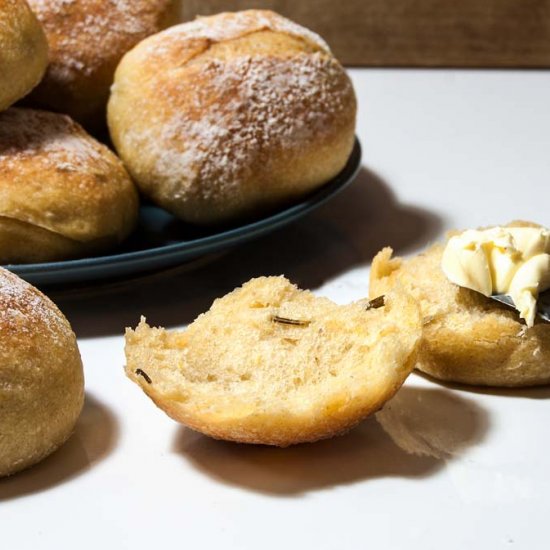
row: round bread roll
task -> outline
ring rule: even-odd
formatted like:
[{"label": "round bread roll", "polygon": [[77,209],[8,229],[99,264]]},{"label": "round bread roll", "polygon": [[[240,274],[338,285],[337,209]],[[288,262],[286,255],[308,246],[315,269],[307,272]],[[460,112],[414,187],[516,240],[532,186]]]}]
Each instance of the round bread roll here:
[{"label": "round bread roll", "polygon": [[32,105],[66,113],[89,129],[97,129],[105,126],[105,109],[116,66],[124,54],[144,38],[159,31],[173,22],[176,1],[170,0],[28,0],[45,29],[50,49],[50,63],[44,79],[31,96]]},{"label": "round bread roll", "polygon": [[162,409],[175,420],[212,437],[231,441],[282,446],[328,438],[343,433],[380,408],[394,395],[414,367],[417,349],[421,336],[420,314],[416,303],[404,293],[386,296],[385,304],[370,304],[363,302],[342,306],[300,290],[283,277],[263,277],[252,280],[214,303],[209,312],[199,316],[184,332],[167,332],[163,329],[149,327],[143,319],[135,331],[128,329],[126,336],[127,375]]},{"label": "round bread roll", "polygon": [[80,126],[64,115],[18,108],[11,108],[0,114],[0,263],[18,263],[50,261],[80,256],[97,252],[119,243],[131,232],[137,219],[138,205],[137,191],[119,159],[108,149],[86,134]]},{"label": "round bread roll", "polygon": [[84,382],[82,364],[75,336],[67,320],[54,304],[36,289],[8,271],[0,269],[0,476],[9,475],[37,463],[55,450],[70,436],[83,406],[84,394]]},{"label": "round bread roll", "polygon": [[422,311],[424,328],[422,343],[416,368],[438,379],[472,385],[493,386],[525,386],[546,384],[550,382],[550,324],[538,320],[534,327],[528,329],[520,319],[518,312],[472,290],[461,287],[449,281],[441,269],[441,262],[444,246],[437,243],[424,253],[407,260],[392,257],[392,250],[386,247],[375,257],[371,269],[369,294],[371,298],[382,295],[399,287],[416,298]]},{"label": "round bread roll", "polygon": [[45,35],[40,24],[25,0],[0,0],[0,112],[24,96],[39,83],[46,69],[48,62],[48,47]]},{"label": "round bread roll", "polygon": [[350,79],[320,37],[272,12],[251,10],[207,17],[171,28],[145,40],[127,54],[117,69],[108,108],[108,122],[114,144],[140,189],[155,202],[186,221],[198,224],[215,224],[255,217],[305,194],[327,182],[342,170],[353,148],[356,111],[356,99]]}]

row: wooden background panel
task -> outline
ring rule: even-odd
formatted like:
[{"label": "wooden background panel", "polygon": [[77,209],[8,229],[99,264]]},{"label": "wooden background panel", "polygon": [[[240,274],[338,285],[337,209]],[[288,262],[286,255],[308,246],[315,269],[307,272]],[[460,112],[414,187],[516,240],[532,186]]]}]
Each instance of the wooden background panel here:
[{"label": "wooden background panel", "polygon": [[319,32],[329,42],[337,56],[348,65],[378,66],[485,67],[550,67],[550,0],[266,0],[255,2],[240,0],[182,0],[182,11],[184,19],[191,19],[196,16],[256,7],[272,9]]}]

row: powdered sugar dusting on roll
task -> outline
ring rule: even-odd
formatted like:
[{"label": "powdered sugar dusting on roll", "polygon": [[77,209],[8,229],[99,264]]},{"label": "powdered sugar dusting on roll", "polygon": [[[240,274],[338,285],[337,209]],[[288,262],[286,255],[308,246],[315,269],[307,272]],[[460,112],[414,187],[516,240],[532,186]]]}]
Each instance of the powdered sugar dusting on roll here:
[{"label": "powdered sugar dusting on roll", "polygon": [[158,16],[169,4],[171,0],[99,0],[92,3],[86,0],[28,0],[31,7],[43,25],[49,40],[52,61],[49,70],[57,79],[69,82],[82,74],[89,76],[108,59],[114,56],[120,56],[144,38],[158,30]]},{"label": "powdered sugar dusting on roll", "polygon": [[351,82],[345,71],[320,39],[310,39],[308,31],[271,12],[250,11],[209,17],[167,30],[145,40],[124,57],[118,68],[109,103],[108,118],[113,142],[140,189],[154,201],[186,221],[199,224],[221,223],[258,216],[306,194],[323,185],[341,171],[352,149],[356,110],[356,99]]},{"label": "powdered sugar dusting on roll", "polygon": [[40,162],[44,168],[50,168],[69,171],[80,171],[85,163],[96,162],[103,163],[102,153],[103,147],[90,137],[74,122],[68,116],[47,112],[28,109],[12,108],[0,114],[0,173],[4,170],[16,170],[19,162],[32,158],[35,163]]},{"label": "powdered sugar dusting on roll", "polygon": [[7,270],[0,268],[0,331],[12,331],[22,335],[36,331],[38,326],[44,327],[52,339],[57,340],[63,331],[69,331],[68,325],[65,319],[53,303],[32,286]]},{"label": "powdered sugar dusting on roll", "polygon": [[211,17],[199,17],[194,21],[175,26],[158,34],[147,41],[147,48],[152,52],[160,54],[164,48],[174,47],[169,42],[181,42],[199,39],[204,39],[214,42],[220,42],[235,39],[251,33],[267,30],[289,34],[310,41],[326,52],[331,52],[328,44],[317,34],[273,12],[266,10],[247,10],[239,12],[221,14]]},{"label": "powdered sugar dusting on roll", "polygon": [[[199,187],[203,198],[216,193],[216,185],[233,186],[243,180],[248,169],[259,161],[267,166],[274,151],[297,153],[302,145],[320,136],[333,125],[349,106],[353,93],[351,84],[338,62],[323,54],[302,54],[286,59],[246,56],[228,62],[212,60],[202,66],[199,73],[194,75],[196,82],[182,81],[180,85],[194,109],[186,111],[172,107],[175,113],[161,128],[130,132],[125,138],[132,140],[134,147],[155,146],[156,172],[173,186],[174,193],[183,192],[198,178],[211,184]],[[163,99],[169,106],[179,91],[171,89]],[[224,98],[230,90],[229,100],[211,101],[211,98]]]}]

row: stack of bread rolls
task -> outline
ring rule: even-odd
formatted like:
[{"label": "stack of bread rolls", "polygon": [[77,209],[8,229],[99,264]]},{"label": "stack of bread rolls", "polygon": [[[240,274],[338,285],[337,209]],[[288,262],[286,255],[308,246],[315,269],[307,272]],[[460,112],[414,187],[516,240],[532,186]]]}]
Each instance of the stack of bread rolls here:
[{"label": "stack of bread rolls", "polygon": [[[20,263],[53,261],[100,253],[121,243],[132,231],[138,218],[138,191],[186,222],[205,225],[236,223],[263,215],[304,195],[330,180],[344,167],[353,147],[357,103],[350,80],[322,38],[272,12],[253,10],[208,17],[162,30],[175,21],[177,4],[174,0],[132,1],[93,0],[0,0],[0,147],[0,263]],[[107,128],[107,102],[110,137],[101,132]],[[111,140],[121,160],[110,150]],[[106,143],[97,142],[86,130]]]},{"label": "stack of bread rolls", "polygon": [[[106,24],[119,14],[126,2],[33,1],[29,4],[24,0],[0,0],[0,263],[23,263],[59,260],[98,253],[120,243],[133,229],[137,220],[138,196],[136,189],[121,161],[111,151],[88,134],[70,115],[91,126],[102,120],[115,65],[125,52],[145,36],[160,29],[168,5],[137,9],[128,7],[127,25],[113,25],[110,34],[111,42],[104,41],[105,47],[91,55],[89,49],[95,47],[82,31],[83,22],[87,21],[88,33],[94,33],[94,24]],[[75,37],[79,34],[82,51],[76,53]],[[35,107],[48,107],[58,112],[38,111]],[[12,107],[20,99],[24,106]]]},{"label": "stack of bread rolls", "polygon": [[[233,223],[259,216],[303,196],[333,178],[344,167],[353,147],[357,101],[350,80],[322,38],[274,13],[254,10],[217,15],[163,30],[175,21],[177,2],[169,0],[0,0],[0,264],[55,261],[99,254],[119,245],[133,230],[138,219],[139,191],[186,222],[207,225]],[[0,267],[0,477],[31,466],[58,448],[71,435],[83,404],[83,372],[75,336],[61,312],[42,293]],[[282,438],[275,433],[264,437],[277,444],[316,439],[348,428],[394,393],[406,376],[417,336],[387,356],[402,367],[361,401],[324,428],[305,418],[301,435],[299,422]],[[335,316],[330,305],[321,303],[319,310]],[[355,364],[344,361],[342,370],[355,370]],[[361,306],[349,311],[362,318]]]}]

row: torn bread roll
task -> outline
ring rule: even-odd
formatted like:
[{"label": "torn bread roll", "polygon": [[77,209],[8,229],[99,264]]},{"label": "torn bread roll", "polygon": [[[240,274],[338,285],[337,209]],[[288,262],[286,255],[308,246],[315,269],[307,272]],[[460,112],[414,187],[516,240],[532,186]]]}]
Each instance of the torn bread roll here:
[{"label": "torn bread roll", "polygon": [[445,275],[441,267],[444,245],[436,244],[423,253],[409,259],[394,258],[392,249],[387,248],[378,253],[372,264],[369,295],[373,297],[387,292],[403,290],[415,297],[419,304],[423,315],[423,337],[417,364],[418,369],[440,380],[473,385],[492,386],[526,386],[546,384],[550,382],[550,323],[537,320],[532,328],[527,328],[520,318],[518,312],[479,293],[452,283]]},{"label": "torn bread roll", "polygon": [[143,319],[137,328],[126,332],[126,373],[163,410],[174,419],[196,430],[215,438],[239,442],[284,446],[327,438],[343,433],[380,408],[394,395],[414,367],[421,330],[419,311],[414,301],[404,293],[388,294],[384,300],[370,305],[365,301],[342,306],[299,289],[283,277],[263,277],[252,280],[214,303],[208,312],[198,317],[186,330],[169,332],[161,328],[151,328]]}]

